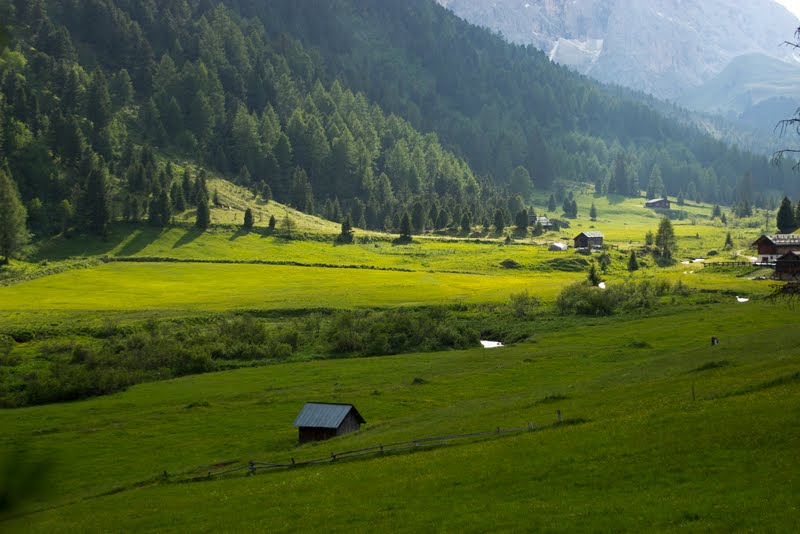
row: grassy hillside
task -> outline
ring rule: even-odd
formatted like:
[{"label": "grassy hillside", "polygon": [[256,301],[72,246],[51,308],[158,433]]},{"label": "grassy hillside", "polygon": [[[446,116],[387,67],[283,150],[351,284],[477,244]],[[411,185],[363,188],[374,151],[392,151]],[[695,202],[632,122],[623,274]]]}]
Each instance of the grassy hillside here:
[{"label": "grassy hillside", "polygon": [[[27,514],[1,522],[4,531],[42,532],[128,530],[186,531],[318,529],[324,521],[326,531],[513,530],[524,528],[561,531],[590,530],[724,531],[742,529],[789,531],[797,528],[792,460],[800,434],[796,431],[799,360],[795,349],[800,337],[785,307],[753,302],[739,306],[734,301],[647,319],[597,319],[540,337],[536,343],[501,349],[294,364],[213,374],[139,386],[110,398],[2,412],[3,446],[24,447],[30,460],[48,460],[48,493],[26,504]],[[529,421],[540,427],[536,432],[453,444],[439,449],[193,484],[171,483],[182,474],[202,473],[229,462],[302,460],[334,452],[405,439],[526,425]],[[368,421],[363,431],[322,444],[298,446],[291,423],[303,401],[353,402]],[[556,409],[581,424],[552,427]],[[710,334],[721,338],[719,347],[707,346]]]}]

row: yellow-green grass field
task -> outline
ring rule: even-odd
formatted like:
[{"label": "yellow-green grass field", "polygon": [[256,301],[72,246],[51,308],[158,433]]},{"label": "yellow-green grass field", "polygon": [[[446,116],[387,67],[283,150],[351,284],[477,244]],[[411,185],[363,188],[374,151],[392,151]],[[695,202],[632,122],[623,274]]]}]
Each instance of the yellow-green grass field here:
[{"label": "yellow-green grass field", "polygon": [[[796,496],[800,369],[800,333],[789,307],[752,302],[708,305],[682,313],[642,319],[601,318],[538,337],[535,343],[504,348],[291,364],[210,374],[136,386],[123,393],[82,402],[0,411],[0,445],[25,452],[28,461],[49,461],[45,492],[25,502],[19,516],[0,522],[3,532],[200,531],[340,532],[418,531],[746,531],[792,532],[800,526]],[[335,452],[399,440],[520,426],[530,422],[542,428],[534,432],[451,444],[438,449],[189,484],[171,482],[188,474],[203,474],[221,464],[315,458]],[[304,401],[353,402],[368,422],[360,432],[317,445],[298,446],[292,422]],[[580,424],[553,427],[556,409]],[[710,335],[719,336],[720,346],[710,347]]]}]

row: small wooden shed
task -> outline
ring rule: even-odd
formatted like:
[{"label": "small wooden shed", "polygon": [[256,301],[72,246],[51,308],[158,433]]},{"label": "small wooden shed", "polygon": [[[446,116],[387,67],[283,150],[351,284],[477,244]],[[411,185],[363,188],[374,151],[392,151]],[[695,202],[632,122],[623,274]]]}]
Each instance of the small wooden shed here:
[{"label": "small wooden shed", "polygon": [[292,425],[299,428],[299,439],[301,443],[312,441],[321,441],[359,430],[361,424],[367,423],[352,404],[321,403],[309,402],[305,404]]},{"label": "small wooden shed", "polygon": [[574,246],[576,249],[599,248],[603,246],[604,235],[600,232],[594,231],[589,231],[587,232],[582,232],[574,238]]},{"label": "small wooden shed", "polygon": [[800,250],[786,253],[775,260],[775,276],[779,279],[789,281],[793,281],[800,280]]},{"label": "small wooden shed", "polygon": [[645,207],[650,208],[670,209],[671,205],[669,200],[666,198],[659,198],[657,199],[653,199],[645,201]]}]

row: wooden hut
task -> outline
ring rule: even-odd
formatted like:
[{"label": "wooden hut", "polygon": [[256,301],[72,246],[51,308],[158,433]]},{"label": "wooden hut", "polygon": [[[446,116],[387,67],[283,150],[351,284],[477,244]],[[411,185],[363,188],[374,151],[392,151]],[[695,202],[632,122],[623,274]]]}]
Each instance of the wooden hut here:
[{"label": "wooden hut", "polygon": [[775,259],[775,277],[782,280],[793,281],[800,280],[800,251],[791,251]]},{"label": "wooden hut", "polygon": [[666,198],[660,198],[656,199],[652,199],[645,202],[645,208],[651,208],[670,209],[671,205],[669,200]]},{"label": "wooden hut", "polygon": [[574,238],[574,249],[602,248],[604,236],[601,232],[593,231],[588,231],[586,232],[582,232]]},{"label": "wooden hut", "polygon": [[307,402],[292,425],[299,428],[299,442],[304,442],[325,440],[359,430],[361,424],[367,423],[352,404],[319,403]]}]

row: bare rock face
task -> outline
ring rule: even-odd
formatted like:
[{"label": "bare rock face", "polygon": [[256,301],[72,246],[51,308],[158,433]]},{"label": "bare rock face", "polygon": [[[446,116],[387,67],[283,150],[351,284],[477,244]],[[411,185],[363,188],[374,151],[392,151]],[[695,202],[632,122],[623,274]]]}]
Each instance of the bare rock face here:
[{"label": "bare rock face", "polygon": [[512,42],[534,45],[549,54],[551,59],[602,81],[611,82],[641,90],[663,98],[676,98],[686,90],[700,86],[722,71],[735,57],[756,53],[792,62],[791,49],[780,44],[792,38],[800,21],[774,0],[437,0],[443,5],[466,20],[499,32]]}]

